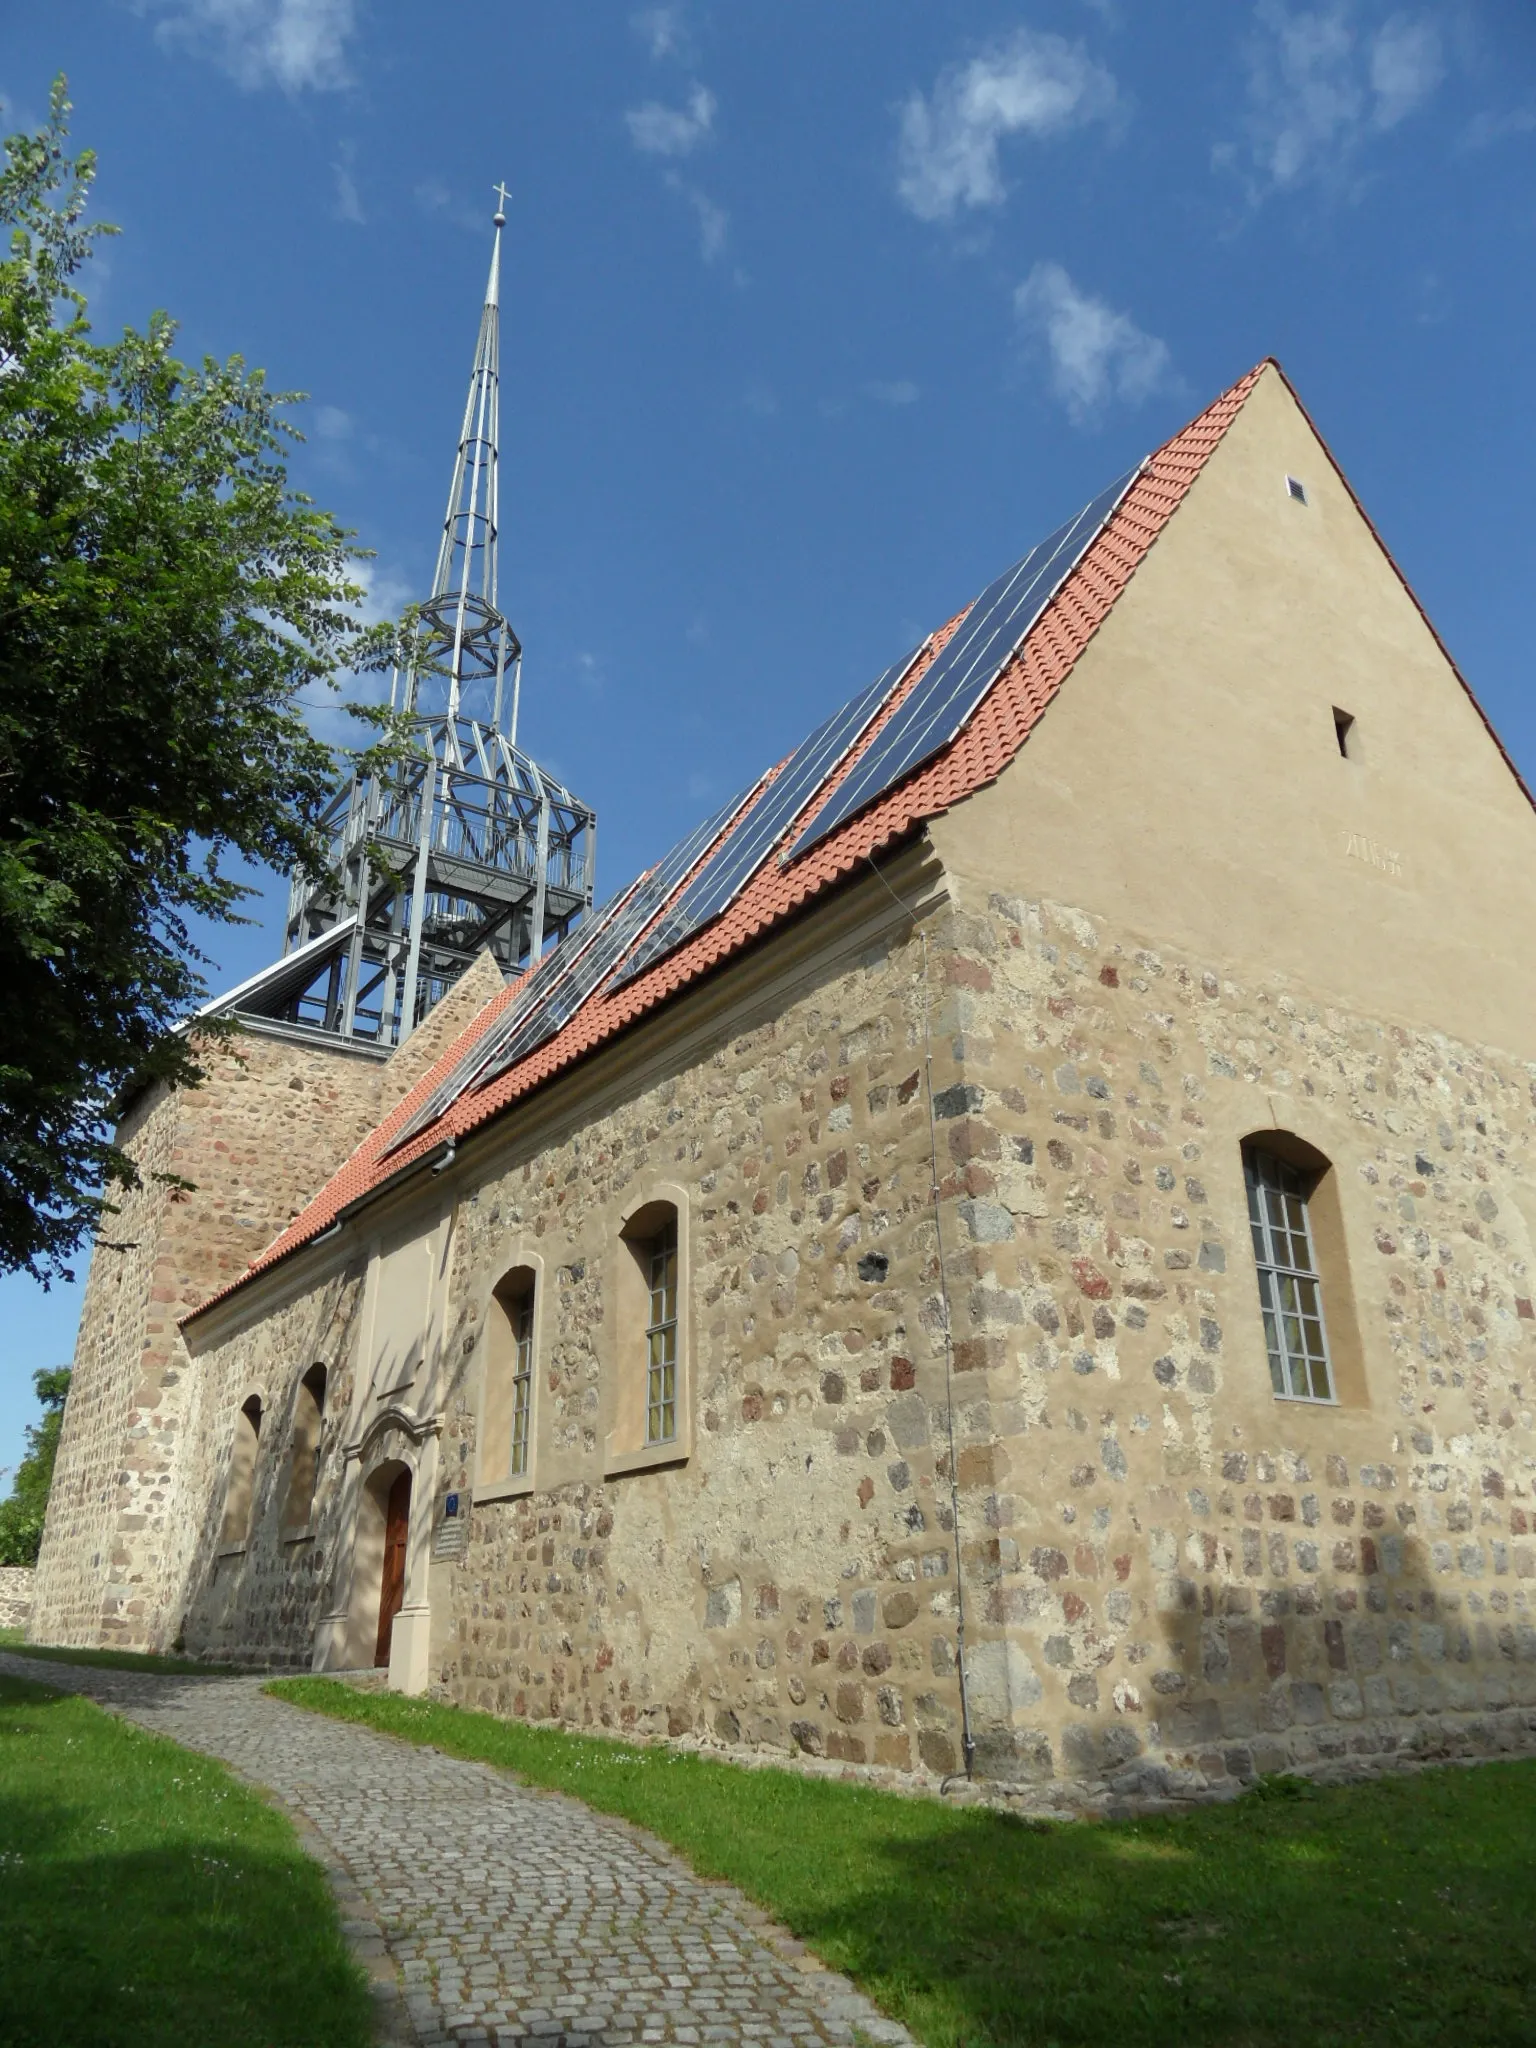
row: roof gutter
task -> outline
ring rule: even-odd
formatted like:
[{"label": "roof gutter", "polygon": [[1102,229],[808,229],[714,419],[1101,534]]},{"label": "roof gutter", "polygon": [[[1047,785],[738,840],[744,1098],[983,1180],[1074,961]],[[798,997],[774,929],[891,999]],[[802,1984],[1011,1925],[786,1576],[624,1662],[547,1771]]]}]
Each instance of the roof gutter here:
[{"label": "roof gutter", "polygon": [[325,1231],[293,1248],[295,1253],[339,1230],[365,1208],[426,1169],[436,1176],[450,1167],[456,1155],[456,1138],[450,1137],[431,1150],[411,1161],[368,1189],[341,1208]]}]

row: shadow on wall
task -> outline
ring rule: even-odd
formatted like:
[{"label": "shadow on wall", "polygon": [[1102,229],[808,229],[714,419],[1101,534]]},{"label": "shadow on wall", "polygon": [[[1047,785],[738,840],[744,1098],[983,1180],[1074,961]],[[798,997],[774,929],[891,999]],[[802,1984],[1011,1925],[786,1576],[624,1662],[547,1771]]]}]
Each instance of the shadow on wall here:
[{"label": "shadow on wall", "polygon": [[[263,1383],[263,1408],[242,1537],[230,1533],[230,1503],[242,1481],[235,1455],[239,1440],[229,1410],[242,1406],[249,1388],[209,1389],[208,1400],[225,1404],[206,1419],[204,1492],[175,1645],[191,1654],[229,1663],[309,1665],[315,1623],[330,1582],[341,1481],[339,1450],[351,1401],[353,1353],[361,1309],[362,1266],[342,1272],[327,1288],[300,1346],[284,1365],[252,1375]],[[308,1508],[302,1525],[295,1519],[295,1497],[308,1493]]]},{"label": "shadow on wall", "polygon": [[[1283,1492],[1247,1500],[1255,1522],[1239,1531],[1237,1555],[1224,1536],[1199,1531],[1188,1539],[1183,1565],[1160,1583],[1158,1619],[1164,1659],[1121,1674],[1081,1672],[1070,1682],[1076,1699],[1100,1713],[1063,1733],[1061,1768],[1069,1776],[1108,1783],[1114,1793],[1141,1798],[1232,1790],[1266,1773],[1352,1764],[1370,1770],[1400,1762],[1486,1757],[1536,1748],[1536,1627],[1509,1612],[1507,1596],[1473,1591],[1434,1572],[1427,1542],[1411,1530],[1358,1536],[1316,1529],[1317,1545],[1356,1574],[1283,1581],[1290,1539],[1308,1546],[1311,1534],[1293,1537],[1294,1497]],[[1203,1568],[1221,1578],[1193,1576],[1188,1550],[1198,1547]],[[1279,1517],[1263,1530],[1255,1525],[1261,1508]]]}]

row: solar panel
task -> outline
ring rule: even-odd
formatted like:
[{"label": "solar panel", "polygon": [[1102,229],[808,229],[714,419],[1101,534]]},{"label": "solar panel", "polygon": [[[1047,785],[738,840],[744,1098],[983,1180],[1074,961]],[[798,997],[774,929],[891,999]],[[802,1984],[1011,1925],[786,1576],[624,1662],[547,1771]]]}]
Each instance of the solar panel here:
[{"label": "solar panel", "polygon": [[921,651],[916,648],[827,720],[793,752],[778,774],[644,938],[615,979],[614,986],[623,985],[729,907],[765,861],[785,831],[858,740]]},{"label": "solar panel", "polygon": [[494,1077],[556,1032],[622,956],[624,950],[752,793],[751,785],[680,841],[659,863],[593,912],[535,965],[513,1003],[433,1091],[394,1138],[389,1149],[394,1151],[434,1123],[457,1098]]},{"label": "solar panel", "polygon": [[483,1086],[553,1036],[609,974],[647,924],[741,808],[757,786],[753,783],[690,833],[620,898],[613,914],[605,916],[587,944],[554,981],[546,983],[533,1004],[520,1007],[494,1051],[483,1060],[463,1088]]},{"label": "solar panel", "polygon": [[431,1125],[470,1086],[559,977],[571,969],[578,954],[591,945],[645,879],[642,875],[606,904],[592,912],[536,964],[511,1005],[428,1096],[391,1142],[391,1152]]},{"label": "solar panel", "polygon": [[938,752],[958,733],[1124,496],[1139,471],[1132,470],[1090,502],[1078,516],[1042,542],[980,595],[951,639],[846,778],[797,838],[784,859],[793,859]]}]

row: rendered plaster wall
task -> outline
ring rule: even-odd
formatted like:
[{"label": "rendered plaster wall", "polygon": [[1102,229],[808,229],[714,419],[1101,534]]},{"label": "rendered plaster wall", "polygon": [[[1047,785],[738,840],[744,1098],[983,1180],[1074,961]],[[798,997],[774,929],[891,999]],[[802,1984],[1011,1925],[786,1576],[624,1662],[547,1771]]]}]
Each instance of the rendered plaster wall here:
[{"label": "rendered plaster wall", "polygon": [[[1315,997],[1339,999],[1365,1013],[1536,1056],[1536,812],[1295,401],[1274,371],[1265,374],[1015,761],[996,782],[933,827],[946,868],[985,894],[995,888],[1087,907],[1112,925],[1222,967],[1282,969]],[[1347,757],[1338,752],[1334,710],[1352,715]],[[1305,505],[1286,495],[1287,476],[1303,482]]]},{"label": "rendered plaster wall", "polygon": [[204,1082],[196,1090],[152,1090],[126,1116],[117,1140],[139,1167],[142,1185],[124,1194],[91,1260],[37,1581],[30,1631],[37,1641],[164,1649],[178,1634],[218,1455],[191,1445],[194,1391],[178,1321],[242,1272],[497,988],[501,978],[487,958],[479,963],[389,1062],[253,1033],[207,1051]]}]

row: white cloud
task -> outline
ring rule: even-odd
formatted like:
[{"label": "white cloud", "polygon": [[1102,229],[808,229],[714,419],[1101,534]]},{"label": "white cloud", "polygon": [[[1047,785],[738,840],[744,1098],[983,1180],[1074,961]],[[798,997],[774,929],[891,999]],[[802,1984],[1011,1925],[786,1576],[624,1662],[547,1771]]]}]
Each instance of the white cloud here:
[{"label": "white cloud", "polygon": [[27,103],[19,100],[0,87],[0,118],[5,133],[37,133],[45,124],[45,115],[42,110],[35,110]]},{"label": "white cloud", "polygon": [[1141,330],[1129,317],[1079,289],[1062,266],[1053,262],[1039,262],[1015,292],[1015,309],[1023,327],[1045,345],[1051,361],[1053,386],[1075,421],[1083,422],[1113,399],[1134,403],[1144,399],[1170,378],[1171,358],[1165,343]]},{"label": "white cloud", "polygon": [[245,87],[275,84],[288,92],[336,89],[348,83],[346,48],[355,28],[355,0],[138,0],[139,10],[159,16],[157,35],[165,43],[186,46],[209,56]]},{"label": "white cloud", "polygon": [[1473,117],[1462,138],[1461,147],[1479,149],[1536,130],[1536,105],[1528,105],[1499,112],[1485,111]]},{"label": "white cloud", "polygon": [[683,9],[676,5],[656,5],[639,10],[631,18],[634,29],[647,43],[651,57],[656,60],[679,53],[683,39]]},{"label": "white cloud", "polygon": [[332,166],[335,183],[334,212],[337,219],[350,224],[362,225],[366,223],[359,188],[354,174],[355,146],[350,142],[344,142],[339,146],[338,157]]},{"label": "white cloud", "polygon": [[685,108],[672,108],[654,100],[626,113],[625,120],[636,148],[644,153],[670,158],[686,156],[711,137],[716,106],[714,96],[703,85],[694,85]]},{"label": "white cloud", "polygon": [[[667,160],[683,159],[712,139],[717,102],[707,87],[697,83],[691,88],[685,108],[675,108],[653,101],[625,113],[625,121],[635,147],[644,154]],[[730,220],[727,211],[672,166],[664,174],[665,184],[687,202],[697,221],[701,258],[711,265],[725,253]]]},{"label": "white cloud", "polygon": [[870,381],[863,386],[865,395],[876,402],[896,407],[902,407],[915,403],[921,394],[916,382],[906,379],[887,381]]},{"label": "white cloud", "polygon": [[898,192],[911,211],[924,220],[952,219],[958,208],[1000,204],[1005,194],[998,148],[1003,137],[1023,132],[1041,139],[1110,115],[1117,99],[1114,79],[1078,46],[1055,35],[1022,29],[991,51],[942,72],[929,98],[915,93],[901,109]]},{"label": "white cloud", "polygon": [[459,193],[452,190],[439,178],[430,177],[417,183],[412,192],[417,205],[424,213],[443,215],[453,226],[477,233],[482,233],[489,224],[490,214],[477,210]]},{"label": "white cloud", "polygon": [[334,442],[349,439],[353,430],[353,419],[344,409],[328,404],[317,405],[314,417],[316,434],[320,439]]},{"label": "white cloud", "polygon": [[1441,38],[1430,19],[1398,13],[1374,24],[1362,21],[1359,0],[1332,0],[1314,7],[1290,7],[1282,0],[1262,0],[1257,11],[1257,33],[1250,54],[1249,139],[1260,188],[1287,189],[1314,180],[1325,182],[1345,176],[1369,139],[1395,128],[1428,101],[1444,77]]},{"label": "white cloud", "polygon": [[729,223],[728,213],[705,193],[686,181],[675,170],[666,174],[666,184],[686,200],[694,212],[699,231],[701,256],[705,263],[712,264],[724,253],[727,243]]},{"label": "white cloud", "polygon": [[1444,71],[1439,34],[1430,22],[1395,16],[1379,30],[1370,48],[1370,78],[1375,97],[1373,124],[1383,130],[1393,127],[1428,99],[1443,79]]}]

